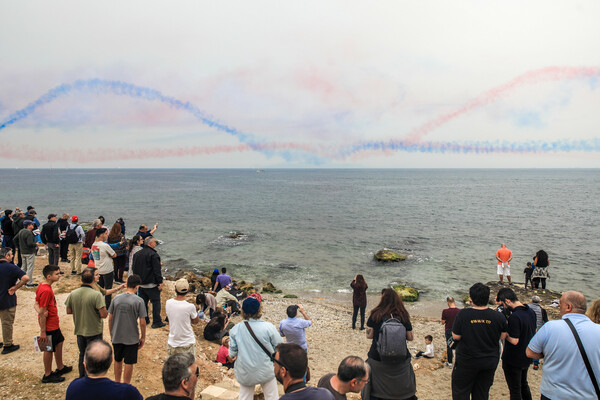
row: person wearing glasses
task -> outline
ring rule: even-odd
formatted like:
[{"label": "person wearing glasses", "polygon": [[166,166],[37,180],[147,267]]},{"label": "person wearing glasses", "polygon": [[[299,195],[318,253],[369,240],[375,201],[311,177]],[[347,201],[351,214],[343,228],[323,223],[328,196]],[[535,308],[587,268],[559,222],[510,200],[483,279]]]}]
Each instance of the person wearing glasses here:
[{"label": "person wearing glasses", "polygon": [[191,400],[195,398],[195,389],[198,381],[200,369],[196,362],[195,356],[189,353],[178,353],[169,357],[164,364],[162,371],[162,378],[165,392],[161,394],[149,397],[145,400]]},{"label": "person wearing glasses", "polygon": [[306,373],[308,365],[308,359],[306,351],[299,345],[292,343],[283,343],[276,346],[275,352],[273,355],[273,366],[275,377],[283,386],[285,393],[279,400],[335,400],[332,393],[326,389],[322,388],[308,387],[304,381],[304,377]]},{"label": "person wearing glasses", "polygon": [[340,362],[337,374],[331,373],[324,375],[319,381],[317,386],[329,390],[333,395],[336,400],[347,400],[346,393],[360,393],[362,389],[369,380],[369,368],[362,358],[355,356],[348,356]]},{"label": "person wearing glasses", "polygon": [[83,377],[73,380],[68,387],[66,393],[65,400],[77,400],[81,399],[92,400],[101,400],[105,399],[118,400],[144,400],[139,391],[133,386],[129,384],[115,382],[108,378],[107,374],[113,359],[113,354],[111,346],[105,340],[96,340],[87,345],[84,358],[84,365],[87,375]]}]

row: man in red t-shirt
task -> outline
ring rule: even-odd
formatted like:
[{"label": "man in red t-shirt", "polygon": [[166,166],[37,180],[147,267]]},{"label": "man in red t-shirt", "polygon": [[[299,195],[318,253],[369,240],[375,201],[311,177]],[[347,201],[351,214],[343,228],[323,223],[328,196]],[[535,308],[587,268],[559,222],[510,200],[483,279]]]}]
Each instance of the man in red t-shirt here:
[{"label": "man in red t-shirt", "polygon": [[506,275],[509,285],[512,285],[510,273],[510,262],[513,257],[512,252],[508,249],[504,243],[502,243],[501,248],[496,251],[496,257],[498,261],[497,266],[497,272],[499,276],[499,284],[503,285],[503,276]]},{"label": "man in red t-shirt", "polygon": [[[450,337],[452,337],[452,329],[456,316],[460,310],[460,309],[456,307],[455,301],[453,297],[449,296],[448,295],[447,300],[448,307],[442,311],[441,322],[445,327],[445,337],[447,342]],[[452,367],[453,359],[453,351],[447,344],[447,361],[445,364],[450,367]]]},{"label": "man in red t-shirt", "polygon": [[[51,286],[60,279],[60,270],[58,266],[48,265],[43,268],[43,274],[45,281],[38,286],[36,293],[36,308],[39,314],[38,319],[40,327],[40,335],[38,341],[43,349],[43,360],[45,372],[42,378],[42,383],[57,383],[66,380],[62,375],[72,371],[72,366],[66,366],[63,364],[62,353],[64,338],[60,330],[58,313],[56,300]],[[52,372],[52,353],[54,353],[57,369]],[[51,344],[51,350],[47,350],[46,346]]]}]

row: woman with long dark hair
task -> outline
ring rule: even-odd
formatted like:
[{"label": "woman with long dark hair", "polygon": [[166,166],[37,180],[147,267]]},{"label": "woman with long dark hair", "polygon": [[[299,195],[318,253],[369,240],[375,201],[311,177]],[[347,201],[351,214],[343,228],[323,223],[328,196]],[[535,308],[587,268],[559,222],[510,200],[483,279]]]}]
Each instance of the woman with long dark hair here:
[{"label": "woman with long dark hair", "polygon": [[548,270],[549,265],[548,254],[543,250],[539,250],[535,255],[533,264],[534,268],[532,275],[532,281],[536,290],[539,288],[539,284],[541,283],[543,291],[545,294],[546,284],[546,279],[549,279],[549,275]]},{"label": "woman with long dark hair", "polygon": [[114,249],[117,256],[113,260],[115,281],[118,285],[123,283],[123,274],[126,266],[127,258],[127,251],[124,237],[121,231],[121,225],[117,222],[115,222],[110,230],[107,242],[110,244],[120,243],[121,244]]},{"label": "woman with long dark hair", "polygon": [[129,265],[128,272],[128,276],[133,274],[133,257],[138,251],[142,250],[142,246],[143,240],[141,236],[139,235],[134,235],[132,239],[130,241],[128,247],[128,259]]},{"label": "woman with long dark hair", "polygon": [[219,344],[223,336],[229,335],[226,329],[231,319],[231,318],[221,313],[215,313],[213,317],[210,321],[205,327],[203,334],[205,340],[219,342]]},{"label": "woman with long dark hair", "polygon": [[350,285],[353,290],[353,306],[352,325],[352,329],[356,329],[356,321],[358,312],[360,309],[360,329],[364,330],[365,315],[365,311],[367,303],[366,291],[368,286],[364,278],[361,274],[358,274],[351,283]]},{"label": "woman with long dark hair", "polygon": [[362,398],[374,400],[383,399],[416,399],[416,381],[411,361],[411,355],[406,347],[406,357],[392,362],[382,360],[377,345],[383,323],[390,319],[399,320],[406,330],[406,340],[410,341],[414,339],[410,317],[399,295],[392,288],[382,289],[382,295],[379,304],[372,310],[367,322],[366,334],[368,339],[373,339],[368,355],[367,363],[369,364],[371,371],[370,379],[363,389]]}]

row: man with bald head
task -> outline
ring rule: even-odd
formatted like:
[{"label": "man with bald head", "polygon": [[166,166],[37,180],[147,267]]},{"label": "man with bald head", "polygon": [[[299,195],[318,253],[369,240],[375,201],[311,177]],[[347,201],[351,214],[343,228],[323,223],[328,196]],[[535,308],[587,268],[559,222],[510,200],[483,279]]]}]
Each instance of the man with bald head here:
[{"label": "man with bald head", "polygon": [[498,262],[497,265],[497,272],[499,276],[499,284],[502,285],[503,283],[503,277],[506,276],[508,281],[509,285],[512,285],[510,273],[510,262],[513,257],[511,250],[507,248],[505,243],[501,243],[501,248],[497,250],[496,254],[496,258]]},{"label": "man with bald head", "polygon": [[105,340],[95,340],[88,344],[85,353],[84,360],[84,364],[87,376],[73,380],[67,389],[65,400],[70,400],[82,399],[91,400],[101,400],[105,399],[118,400],[143,400],[142,394],[131,384],[114,382],[106,376],[112,362],[113,354],[111,346]]},{"label": "man with bald head", "polygon": [[595,390],[572,331],[566,321],[567,319],[572,323],[580,338],[596,378],[600,377],[600,325],[593,323],[585,314],[587,307],[587,303],[583,294],[575,291],[568,291],[563,294],[559,304],[561,320],[551,321],[543,325],[530,342],[526,351],[529,358],[544,358],[543,373],[540,391],[542,400],[547,399],[571,399],[575,398],[586,399],[597,398]]}]

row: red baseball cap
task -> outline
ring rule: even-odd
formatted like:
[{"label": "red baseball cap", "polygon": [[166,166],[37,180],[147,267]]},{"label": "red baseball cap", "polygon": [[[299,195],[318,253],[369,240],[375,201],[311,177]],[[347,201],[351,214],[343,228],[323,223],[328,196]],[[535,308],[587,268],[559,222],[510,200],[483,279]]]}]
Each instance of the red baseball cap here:
[{"label": "red baseball cap", "polygon": [[71,217],[72,222],[76,222],[78,221],[78,217],[74,215],[74,216]]}]

